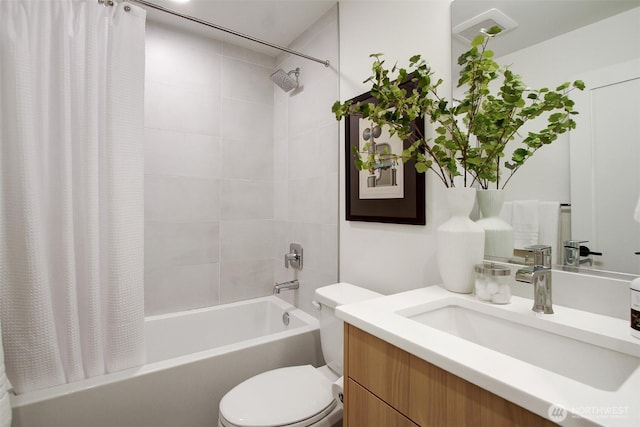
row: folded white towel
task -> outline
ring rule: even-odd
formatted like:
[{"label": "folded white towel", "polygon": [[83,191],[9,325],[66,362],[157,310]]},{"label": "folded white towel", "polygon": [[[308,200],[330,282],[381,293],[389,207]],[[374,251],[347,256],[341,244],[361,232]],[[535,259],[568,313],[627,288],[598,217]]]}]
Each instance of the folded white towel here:
[{"label": "folded white towel", "polygon": [[634,214],[634,217],[635,221],[640,222],[640,196],[636,206]]},{"label": "folded white towel", "polygon": [[558,256],[560,252],[559,237],[560,202],[542,201],[539,204],[539,231],[538,242],[539,244],[550,245],[552,248],[552,263],[557,264]]},{"label": "folded white towel", "polygon": [[514,201],[512,213],[512,225],[514,229],[514,248],[519,249],[523,249],[529,246],[538,244],[539,226],[539,202],[536,200],[525,200],[523,201]]}]

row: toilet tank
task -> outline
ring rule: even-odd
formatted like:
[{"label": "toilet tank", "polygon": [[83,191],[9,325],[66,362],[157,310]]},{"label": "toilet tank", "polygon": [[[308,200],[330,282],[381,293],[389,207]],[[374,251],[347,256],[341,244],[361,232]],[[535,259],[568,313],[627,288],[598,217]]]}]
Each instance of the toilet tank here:
[{"label": "toilet tank", "polygon": [[344,328],[343,321],[335,316],[335,309],[337,306],[366,300],[382,296],[382,294],[360,287],[346,283],[338,283],[316,289],[314,300],[319,306],[320,311],[319,318],[321,345],[324,358],[327,365],[337,374],[343,376],[343,338]]}]

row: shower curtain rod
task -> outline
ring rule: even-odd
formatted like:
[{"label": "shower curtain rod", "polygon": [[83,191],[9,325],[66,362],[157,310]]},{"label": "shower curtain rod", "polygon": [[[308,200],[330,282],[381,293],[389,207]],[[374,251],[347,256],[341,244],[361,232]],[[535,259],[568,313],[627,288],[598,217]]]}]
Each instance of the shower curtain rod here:
[{"label": "shower curtain rod", "polygon": [[286,52],[297,56],[323,64],[325,67],[329,67],[330,63],[329,60],[322,60],[296,51],[241,33],[188,15],[183,14],[177,11],[143,0],[122,0],[125,2],[134,2],[185,19],[240,37],[260,44]]}]

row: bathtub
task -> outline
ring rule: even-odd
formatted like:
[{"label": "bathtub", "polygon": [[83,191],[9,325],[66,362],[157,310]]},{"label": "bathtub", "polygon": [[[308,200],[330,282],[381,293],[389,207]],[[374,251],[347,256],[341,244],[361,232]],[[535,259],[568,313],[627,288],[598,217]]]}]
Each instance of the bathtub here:
[{"label": "bathtub", "polygon": [[147,362],[144,366],[17,396],[11,396],[13,411],[13,427],[216,427],[218,418],[218,404],[225,393],[238,383],[258,373],[279,367],[303,364],[321,365],[322,360],[317,319],[273,296],[201,309],[145,318],[147,346]]}]

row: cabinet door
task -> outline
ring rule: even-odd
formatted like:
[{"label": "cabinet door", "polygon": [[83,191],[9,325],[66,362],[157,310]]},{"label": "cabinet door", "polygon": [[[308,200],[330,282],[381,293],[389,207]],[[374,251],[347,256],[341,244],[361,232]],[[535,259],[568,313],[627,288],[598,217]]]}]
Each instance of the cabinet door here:
[{"label": "cabinet door", "polygon": [[347,393],[349,401],[349,409],[346,420],[346,427],[415,427],[418,426],[400,413],[368,391],[351,379],[349,379]]},{"label": "cabinet door", "polygon": [[398,348],[349,324],[347,358],[349,365],[347,370],[348,376],[402,413],[408,413],[409,389],[409,354]]}]

